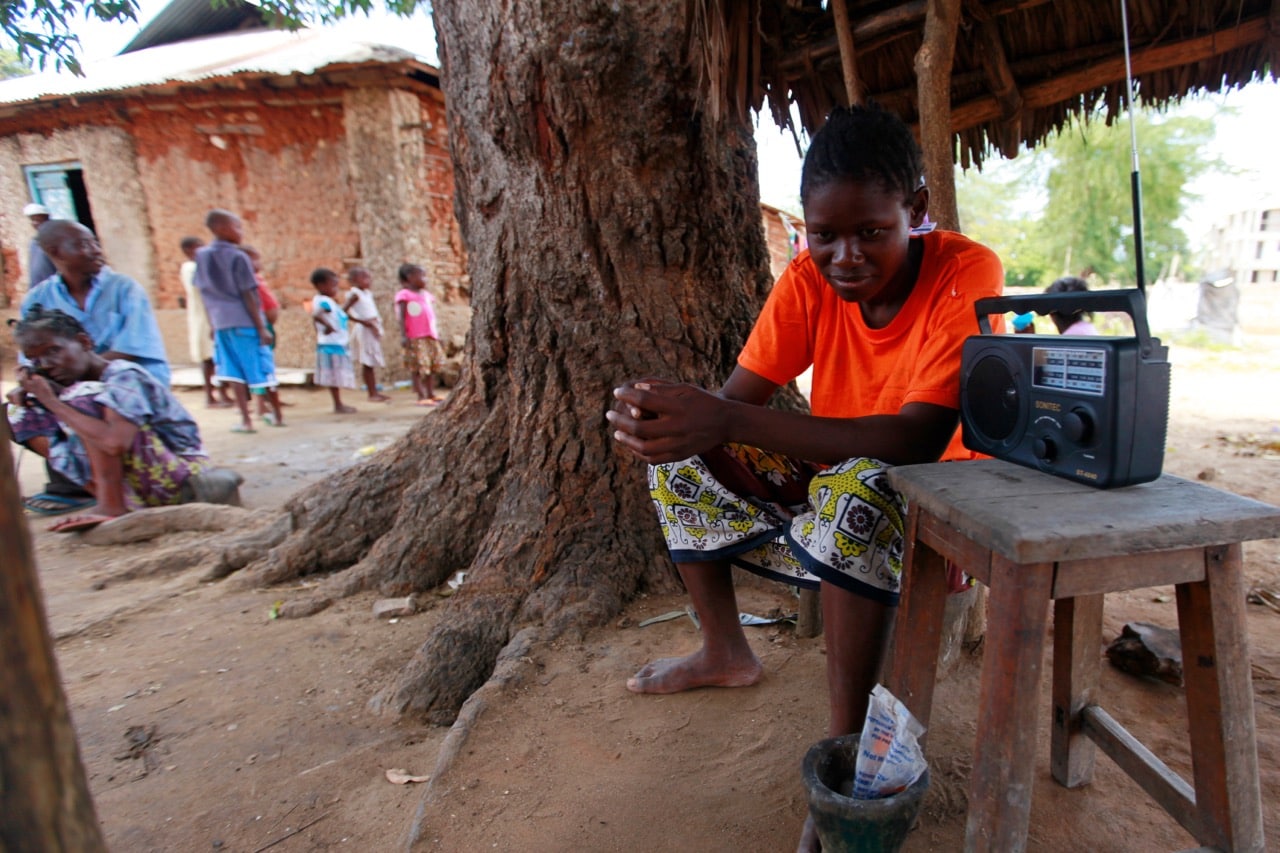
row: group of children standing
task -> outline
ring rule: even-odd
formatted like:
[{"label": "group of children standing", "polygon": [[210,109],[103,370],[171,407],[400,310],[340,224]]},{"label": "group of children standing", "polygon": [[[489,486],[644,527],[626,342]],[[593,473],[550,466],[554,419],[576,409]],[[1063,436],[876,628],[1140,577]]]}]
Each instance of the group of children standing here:
[{"label": "group of children standing", "polygon": [[[382,346],[383,324],[371,289],[373,277],[365,267],[354,267],[348,273],[350,288],[341,306],[337,300],[341,278],[333,270],[322,267],[312,271],[311,282],[318,294],[312,302],[311,312],[317,331],[317,363],[315,383],[330,388],[336,412],[354,411],[341,403],[340,388],[357,388],[354,367],[358,361],[370,402],[390,402],[391,398],[378,391],[376,368],[386,367]],[[440,369],[443,351],[439,338],[434,308],[434,298],[426,288],[426,270],[417,264],[404,264],[397,270],[401,288],[395,295],[394,304],[399,323],[404,364],[410,374],[419,406],[433,406],[441,402],[434,389],[434,373]]]},{"label": "group of children standing", "polygon": [[[216,239],[206,247],[196,238],[185,238],[181,245],[189,261],[182,266],[182,277],[188,300],[189,334],[193,357],[202,363],[208,407],[239,406],[242,421],[233,429],[242,432],[254,431],[248,405],[251,394],[258,398],[258,412],[265,423],[276,427],[284,424],[274,367],[275,322],[281,307],[261,277],[261,260],[256,251],[242,243],[243,232],[240,218],[226,210],[210,211],[205,224]],[[329,388],[336,414],[357,411],[341,401],[341,388],[357,388],[354,366],[358,361],[370,402],[390,402],[391,398],[378,391],[376,369],[386,367],[382,346],[383,325],[372,291],[372,276],[363,266],[350,269],[347,277],[351,286],[344,301],[339,299],[340,275],[321,266],[309,278],[318,295],[311,302],[311,314],[317,337],[315,384]],[[434,374],[440,367],[443,353],[437,330],[433,297],[426,288],[427,274],[421,266],[406,263],[399,268],[400,289],[394,300],[401,331],[405,366],[411,374],[418,405],[432,406],[441,402],[434,392]]]}]

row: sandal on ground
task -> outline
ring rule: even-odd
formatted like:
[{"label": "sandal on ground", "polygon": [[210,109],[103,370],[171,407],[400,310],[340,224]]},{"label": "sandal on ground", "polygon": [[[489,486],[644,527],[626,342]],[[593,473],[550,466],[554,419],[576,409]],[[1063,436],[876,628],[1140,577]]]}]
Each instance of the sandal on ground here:
[{"label": "sandal on ground", "polygon": [[116,516],[87,514],[70,517],[53,524],[47,529],[51,532],[63,533],[82,532],[92,529],[103,523],[114,520]]},{"label": "sandal on ground", "polygon": [[439,405],[440,400],[432,398],[424,398],[416,401],[415,405],[425,407],[433,407]]},{"label": "sandal on ground", "polygon": [[247,426],[242,423],[232,425],[231,432],[243,434],[252,434],[257,432],[252,426]]},{"label": "sandal on ground", "polygon": [[43,492],[24,499],[23,504],[26,511],[33,514],[49,516],[61,515],[91,506],[96,502],[95,498],[88,496],[81,497],[61,495]]},{"label": "sandal on ground", "polygon": [[266,424],[273,427],[283,427],[286,425],[277,419],[273,413],[265,413],[261,415],[261,420]]}]

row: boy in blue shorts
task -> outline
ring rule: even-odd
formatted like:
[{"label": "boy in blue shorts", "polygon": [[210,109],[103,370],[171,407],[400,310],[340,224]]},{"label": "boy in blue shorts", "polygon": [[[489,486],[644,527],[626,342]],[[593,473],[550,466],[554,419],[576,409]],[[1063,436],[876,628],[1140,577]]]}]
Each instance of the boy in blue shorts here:
[{"label": "boy in blue shorts", "polygon": [[[232,431],[249,433],[254,432],[249,406],[249,393],[264,394],[276,384],[274,358],[270,347],[272,340],[265,321],[258,285],[250,258],[238,247],[243,238],[242,223],[238,216],[226,210],[214,209],[206,215],[206,225],[215,238],[212,243],[196,251],[196,286],[204,300],[210,324],[214,331],[215,380],[231,385],[242,420]],[[281,424],[284,417],[273,399],[274,416]]]}]

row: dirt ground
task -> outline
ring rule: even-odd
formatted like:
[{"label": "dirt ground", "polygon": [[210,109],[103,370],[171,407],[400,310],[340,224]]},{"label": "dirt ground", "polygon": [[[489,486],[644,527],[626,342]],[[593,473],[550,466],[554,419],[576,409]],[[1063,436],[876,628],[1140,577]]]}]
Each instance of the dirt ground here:
[{"label": "dirt ground", "polygon": [[[747,629],[767,675],[753,688],[643,698],[626,692],[624,678],[653,656],[691,651],[698,639],[692,621],[683,617],[639,627],[648,618],[684,609],[681,596],[641,597],[613,623],[590,631],[584,639],[537,646],[515,667],[520,676],[481,716],[448,773],[429,783],[392,784],[387,770],[430,775],[449,729],[386,721],[367,712],[364,703],[412,653],[442,611],[438,605],[396,621],[372,617],[373,594],[356,596],[308,619],[272,620],[269,611],[299,587],[243,592],[230,583],[200,583],[198,570],[130,578],[130,562],[156,545],[96,548],[44,530],[44,520],[32,520],[46,602],[93,795],[110,847],[116,851],[285,851],[400,848],[421,806],[424,834],[439,851],[687,850],[778,851],[792,850],[806,809],[798,768],[805,749],[825,734],[823,639],[800,640],[787,624]],[[1174,387],[1166,471],[1280,505],[1279,340],[1230,351],[1173,349]],[[393,440],[424,414],[402,390],[390,406],[364,403],[357,415],[332,415],[326,394],[290,390],[289,427],[232,435],[230,413],[201,409],[195,391],[181,395],[201,421],[214,458],[244,473],[247,507],[270,511],[297,489]],[[1029,845],[1031,851],[1152,851],[1191,848],[1194,842],[1103,755],[1092,786],[1070,791],[1053,784],[1048,771],[1048,694],[1046,682]],[[929,746],[934,782],[906,851],[960,850],[980,657],[965,655],[938,691]],[[1248,607],[1267,836],[1280,845],[1280,612]],[[1186,778],[1190,773],[1180,687],[1133,678],[1103,666],[1103,705]],[[1108,596],[1104,640],[1114,638],[1127,620],[1177,626],[1171,588]],[[1247,545],[1246,571],[1250,584],[1280,589],[1280,540]],[[795,599],[780,588],[750,581],[742,591],[740,609],[757,614],[793,610]],[[39,488],[39,467],[29,455],[19,470],[25,493]]]}]

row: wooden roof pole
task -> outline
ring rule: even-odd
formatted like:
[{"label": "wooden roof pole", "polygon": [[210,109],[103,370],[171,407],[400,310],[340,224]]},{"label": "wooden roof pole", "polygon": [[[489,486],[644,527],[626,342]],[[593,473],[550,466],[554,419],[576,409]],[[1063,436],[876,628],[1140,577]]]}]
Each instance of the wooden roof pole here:
[{"label": "wooden roof pole", "polygon": [[0,691],[10,712],[0,715],[0,779],[17,783],[0,785],[0,849],[71,850],[92,853],[106,850],[90,794],[65,696],[57,670],[35,566],[31,540],[23,510],[8,440],[0,450],[0,540],[5,543],[4,569],[0,573]]},{"label": "wooden roof pole", "polygon": [[852,27],[848,13],[846,0],[831,0],[831,8],[834,19],[841,62],[847,105],[851,106],[862,104],[862,97],[856,67],[856,55]]},{"label": "wooden roof pole", "polygon": [[958,231],[960,227],[954,180],[954,137],[951,120],[951,75],[962,0],[928,0],[927,5],[923,42],[915,57],[921,142],[930,192],[930,217],[940,228]]}]

